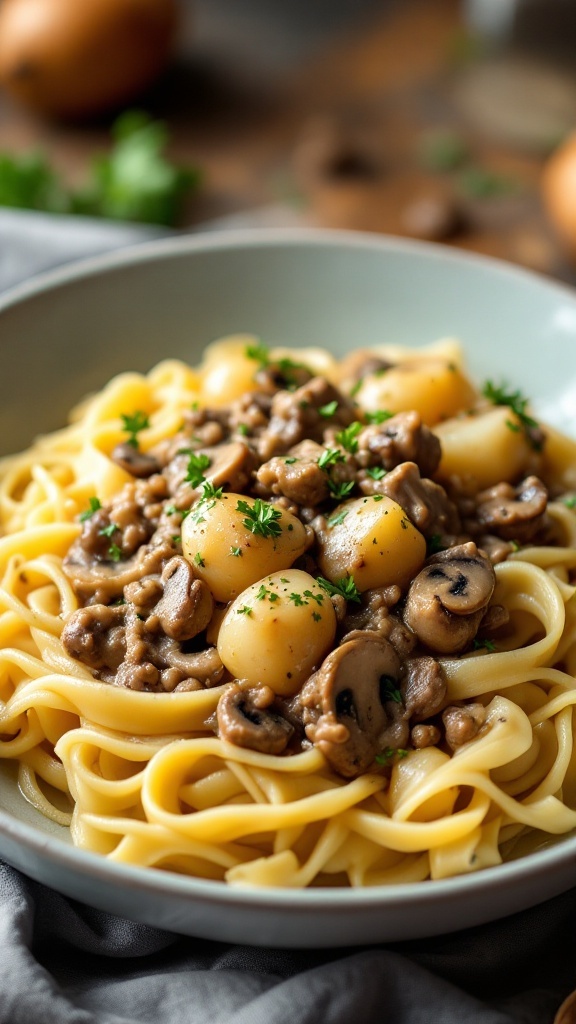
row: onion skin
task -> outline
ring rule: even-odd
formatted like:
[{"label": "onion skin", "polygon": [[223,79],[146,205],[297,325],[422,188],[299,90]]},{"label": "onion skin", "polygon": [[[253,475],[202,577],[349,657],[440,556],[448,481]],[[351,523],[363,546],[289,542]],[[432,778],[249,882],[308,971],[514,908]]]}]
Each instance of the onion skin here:
[{"label": "onion skin", "polygon": [[115,110],[133,100],[154,81],[166,65],[172,51],[178,24],[177,0],[5,0],[0,6],[0,85],[19,102],[38,112],[55,118],[76,119]]}]

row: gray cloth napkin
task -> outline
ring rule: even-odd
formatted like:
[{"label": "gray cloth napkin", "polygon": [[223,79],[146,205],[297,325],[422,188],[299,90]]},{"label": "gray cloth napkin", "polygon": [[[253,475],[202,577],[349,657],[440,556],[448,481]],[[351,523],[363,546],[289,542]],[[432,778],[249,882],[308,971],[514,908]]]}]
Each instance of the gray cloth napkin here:
[{"label": "gray cloth napkin", "polygon": [[[501,921],[438,938],[360,948],[342,948],[327,950],[287,950],[237,946],[178,936],[100,912],[62,896],[0,863],[0,1024],[356,1024],[551,1024],[562,999],[576,986],[576,890]],[[147,229],[0,210],[0,291],[41,270],[69,260],[148,239],[158,233]],[[250,224],[287,223],[282,212],[264,211],[250,219]]]}]

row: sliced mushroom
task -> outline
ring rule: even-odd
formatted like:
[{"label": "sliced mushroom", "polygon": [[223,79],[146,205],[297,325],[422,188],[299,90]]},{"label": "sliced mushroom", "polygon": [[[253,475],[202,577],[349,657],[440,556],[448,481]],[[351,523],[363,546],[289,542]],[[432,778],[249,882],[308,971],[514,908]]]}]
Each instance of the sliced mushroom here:
[{"label": "sliced mushroom", "polygon": [[160,471],[161,467],[159,461],[152,455],[142,452],[138,447],[133,445],[128,442],[124,442],[115,446],[110,456],[114,462],[131,475],[138,478],[147,478]]},{"label": "sliced mushroom", "polygon": [[302,706],[315,709],[317,714],[306,725],[306,735],[319,748],[336,772],[345,777],[355,777],[368,769],[379,752],[387,747],[399,748],[405,744],[408,734],[408,725],[403,719],[404,707],[391,695],[398,690],[401,673],[400,659],[390,643],[374,634],[366,633],[344,643],[327,657],[318,670],[306,683],[301,695]]},{"label": "sliced mushroom", "polygon": [[217,719],[219,735],[223,739],[237,746],[254,750],[267,754],[278,755],[285,750],[294,732],[294,728],[287,719],[272,707],[275,697],[274,693],[268,686],[249,688],[241,682],[235,682],[226,688],[217,705]]},{"label": "sliced mushroom", "polygon": [[442,706],[446,697],[447,683],[444,673],[438,661],[430,656],[421,657],[408,659],[405,665],[405,677],[402,683],[401,690],[406,710],[406,716],[416,723],[424,721],[438,712]]},{"label": "sliced mushroom", "polygon": [[214,603],[211,593],[205,583],[195,577],[192,567],[182,556],[174,556],[164,567],[161,578],[164,587],[162,596],[154,609],[153,615],[158,618],[159,625],[167,636],[180,642],[188,640],[205,630],[212,616]]},{"label": "sliced mushroom", "polygon": [[515,540],[521,543],[528,543],[542,526],[547,507],[548,495],[546,487],[537,476],[529,476],[515,488],[507,483],[501,483],[477,495],[476,519],[487,532],[495,534],[504,540]]},{"label": "sliced mushroom", "polygon": [[495,576],[493,566],[485,554],[479,551],[472,541],[433,555],[410,585],[403,616],[406,624],[429,649],[440,654],[454,654],[462,651],[469,645],[476,634],[492,595],[495,584]]}]

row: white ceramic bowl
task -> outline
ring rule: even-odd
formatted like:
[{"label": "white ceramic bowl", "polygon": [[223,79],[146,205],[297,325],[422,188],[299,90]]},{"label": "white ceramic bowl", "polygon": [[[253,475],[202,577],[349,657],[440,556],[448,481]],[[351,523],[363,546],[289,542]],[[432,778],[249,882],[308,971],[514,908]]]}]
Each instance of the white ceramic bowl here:
[{"label": "white ceramic bowl", "polygon": [[[461,338],[473,376],[506,380],[532,398],[538,415],[576,435],[576,294],[567,288],[501,263],[419,243],[336,232],[289,231],[221,233],[159,242],[74,265],[45,276],[0,298],[0,452],[24,448],[36,433],[62,424],[71,405],[123,369],[145,370],[169,355],[197,362],[205,344],[227,333],[252,332],[268,344],[324,345],[338,353],[384,341],[419,346],[448,335]],[[170,874],[120,866],[71,847],[66,831],[45,821],[20,797],[9,765],[0,776],[0,855],[30,876],[91,905],[175,931],[215,939],[281,946],[337,946],[416,937],[449,931],[495,919],[550,898],[576,884],[576,836],[522,859],[458,879],[362,890],[242,890]]]}]

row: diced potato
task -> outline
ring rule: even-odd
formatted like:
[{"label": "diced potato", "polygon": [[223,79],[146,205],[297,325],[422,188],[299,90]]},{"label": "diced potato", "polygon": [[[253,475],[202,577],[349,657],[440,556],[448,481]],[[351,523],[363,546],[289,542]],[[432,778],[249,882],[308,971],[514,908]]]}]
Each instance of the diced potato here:
[{"label": "diced potato", "polygon": [[386,410],[394,413],[411,410],[417,411],[429,427],[470,408],[477,401],[477,395],[473,387],[455,363],[440,359],[423,358],[406,361],[387,370],[365,375],[355,397],[360,406],[369,411]]},{"label": "diced potato", "polygon": [[205,581],[217,601],[226,602],[232,600],[250,584],[279,569],[288,569],[309,545],[306,529],[299,519],[290,513],[262,501],[228,491],[218,498],[201,499],[182,523],[182,544],[184,556],[193,565],[197,575]]},{"label": "diced potato", "polygon": [[337,508],[330,519],[339,520],[333,527],[328,526],[320,541],[319,565],[324,576],[334,583],[351,574],[359,591],[396,584],[404,589],[421,568],[426,556],[426,542],[423,536],[413,525],[399,504],[386,496],[376,495],[347,501]]},{"label": "diced potato", "polygon": [[442,479],[455,475],[465,478],[473,477],[480,488],[490,487],[502,481],[516,481],[533,462],[534,452],[520,422],[508,406],[489,407],[485,412],[466,417],[456,418],[436,426],[434,431],[441,441],[442,457],[437,476]]},{"label": "diced potato", "polygon": [[329,597],[309,574],[300,570],[291,569],[273,573],[254,583],[240,594],[229,608],[220,626],[217,648],[224,665],[234,677],[268,685],[279,695],[289,695],[296,692],[331,648],[336,633],[336,615]]}]

